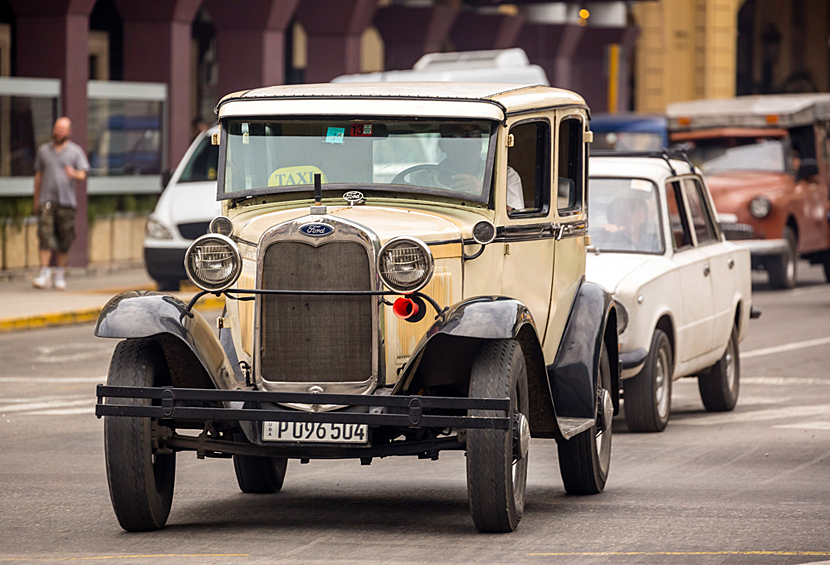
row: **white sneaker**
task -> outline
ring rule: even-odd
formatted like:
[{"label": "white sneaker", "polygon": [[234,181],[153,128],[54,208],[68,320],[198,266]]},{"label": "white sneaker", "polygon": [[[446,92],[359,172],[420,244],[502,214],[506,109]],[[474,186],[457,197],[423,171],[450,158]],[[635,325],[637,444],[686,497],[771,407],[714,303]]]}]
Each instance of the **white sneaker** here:
[{"label": "white sneaker", "polygon": [[55,289],[63,291],[66,290],[67,287],[64,275],[62,274],[56,274],[54,284]]},{"label": "white sneaker", "polygon": [[[52,287],[52,282],[51,271],[47,268],[41,270],[40,275],[33,280],[33,286],[36,288],[44,289]],[[64,289],[65,287],[65,281],[64,283]]]}]

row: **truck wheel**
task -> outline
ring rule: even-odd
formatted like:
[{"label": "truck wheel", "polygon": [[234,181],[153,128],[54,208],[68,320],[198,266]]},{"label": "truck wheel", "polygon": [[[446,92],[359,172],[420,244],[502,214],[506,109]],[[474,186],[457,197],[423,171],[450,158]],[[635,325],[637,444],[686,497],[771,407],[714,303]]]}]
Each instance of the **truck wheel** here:
[{"label": "truck wheel", "polygon": [[[528,463],[527,450],[528,435],[522,437],[521,432],[527,430],[527,415],[529,411],[528,388],[525,361],[521,347],[516,340],[493,340],[483,343],[476,356],[472,369],[469,396],[475,398],[511,398],[511,414],[514,425],[511,430],[471,429],[467,431],[466,448],[467,483],[470,510],[477,529],[482,532],[509,532],[515,530],[523,514]],[[498,416],[495,411],[471,410],[470,416]]]},{"label": "truck wheel", "polygon": [[233,455],[234,470],[240,490],[245,493],[262,494],[275,493],[280,491],[283,485],[287,467],[287,459],[283,458],[237,455]]},{"label": "truck wheel", "polygon": [[[114,511],[121,527],[128,531],[147,531],[159,529],[165,525],[171,508],[174,488],[176,460],[175,452],[165,454],[157,453],[152,444],[152,426],[156,424],[148,418],[137,418],[106,416],[104,420],[105,457],[110,495]],[[110,365],[107,384],[111,386],[129,386],[150,387],[166,384],[167,365],[162,351],[154,341],[124,340],[117,345]],[[150,404],[150,399],[117,399],[120,404]]]},{"label": "truck wheel", "polygon": [[783,237],[788,243],[788,251],[783,254],[780,258],[776,258],[767,269],[769,277],[770,286],[776,289],[785,289],[794,288],[796,284],[798,255],[797,250],[797,239],[794,231],[788,226],[784,228]]},{"label": "truck wheel", "polygon": [[611,420],[613,416],[613,406],[611,398],[611,372],[609,358],[604,342],[600,354],[599,374],[597,380],[597,421],[591,428],[567,440],[557,440],[560,471],[566,491],[571,494],[596,494],[602,492],[606,483],[610,465],[612,431]]},{"label": "truck wheel", "polygon": [[656,329],[652,339],[649,355],[643,368],[639,374],[632,378],[624,381],[625,417],[629,430],[633,432],[659,432],[664,430],[670,417],[673,370],[672,351],[668,337],[661,329]]},{"label": "truck wheel", "polygon": [[738,335],[737,327],[734,327],[726,349],[721,359],[704,374],[698,376],[698,383],[702,401],[707,411],[730,411],[734,409],[738,399],[740,384],[740,369]]}]

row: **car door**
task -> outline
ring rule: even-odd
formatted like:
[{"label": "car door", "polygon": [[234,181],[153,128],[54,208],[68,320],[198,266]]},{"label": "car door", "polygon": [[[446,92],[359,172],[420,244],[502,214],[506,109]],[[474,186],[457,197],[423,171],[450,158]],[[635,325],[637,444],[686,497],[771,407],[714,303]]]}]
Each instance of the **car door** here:
[{"label": "car door", "polygon": [[721,242],[720,232],[714,219],[713,206],[707,189],[702,179],[697,176],[689,176],[683,180],[686,199],[692,219],[698,248],[707,256],[710,272],[709,277],[713,295],[713,348],[719,348],[727,343],[734,325],[733,302],[736,290],[735,259],[732,255],[734,249]]},{"label": "car door", "polygon": [[693,223],[682,187],[684,183],[680,178],[665,183],[665,194],[670,223],[671,237],[674,251],[672,259],[677,267],[681,283],[678,291],[682,293],[681,310],[675,313],[677,328],[677,354],[681,362],[686,362],[711,350],[713,346],[712,334],[714,327],[714,302],[711,275],[710,259],[703,250],[697,247]]},{"label": "car door", "polygon": [[554,241],[551,228],[551,123],[547,117],[539,116],[519,120],[511,125],[509,133],[512,144],[508,149],[506,175],[507,196],[506,200],[507,216],[503,229],[504,257],[502,280],[502,291],[504,295],[519,299],[528,307],[535,322],[539,337],[543,338],[550,307],[554,254]]}]

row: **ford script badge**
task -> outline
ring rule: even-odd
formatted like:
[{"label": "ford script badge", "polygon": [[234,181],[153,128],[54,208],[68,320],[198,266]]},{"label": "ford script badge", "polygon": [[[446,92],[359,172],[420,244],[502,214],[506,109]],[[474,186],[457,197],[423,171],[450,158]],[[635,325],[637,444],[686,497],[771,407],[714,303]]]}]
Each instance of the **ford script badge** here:
[{"label": "ford script badge", "polygon": [[329,225],[321,223],[309,223],[311,224],[306,224],[300,227],[299,231],[305,235],[315,237],[320,237],[330,235],[335,230]]}]

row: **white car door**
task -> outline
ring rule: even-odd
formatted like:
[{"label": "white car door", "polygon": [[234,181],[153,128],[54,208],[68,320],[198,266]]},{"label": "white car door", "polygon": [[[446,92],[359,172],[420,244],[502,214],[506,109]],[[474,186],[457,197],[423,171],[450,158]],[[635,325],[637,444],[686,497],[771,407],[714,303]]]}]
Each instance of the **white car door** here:
[{"label": "white car door", "polygon": [[714,316],[713,325],[713,341],[712,348],[722,348],[728,341],[734,324],[733,301],[736,291],[736,278],[733,270],[736,263],[730,252],[721,241],[719,230],[714,220],[713,207],[706,188],[699,177],[691,176],[684,179],[684,191],[692,219],[698,247],[708,257],[708,264],[711,270],[710,276],[713,293]]},{"label": "white car door", "polygon": [[675,313],[678,333],[676,348],[680,362],[685,362],[711,351],[713,344],[714,316],[714,301],[710,259],[704,250],[695,246],[692,217],[688,213],[688,207],[681,187],[683,183],[679,179],[667,183],[665,189],[666,201],[669,217],[671,237],[674,251],[672,258],[677,267],[681,282],[679,290],[682,294],[681,311]]}]

